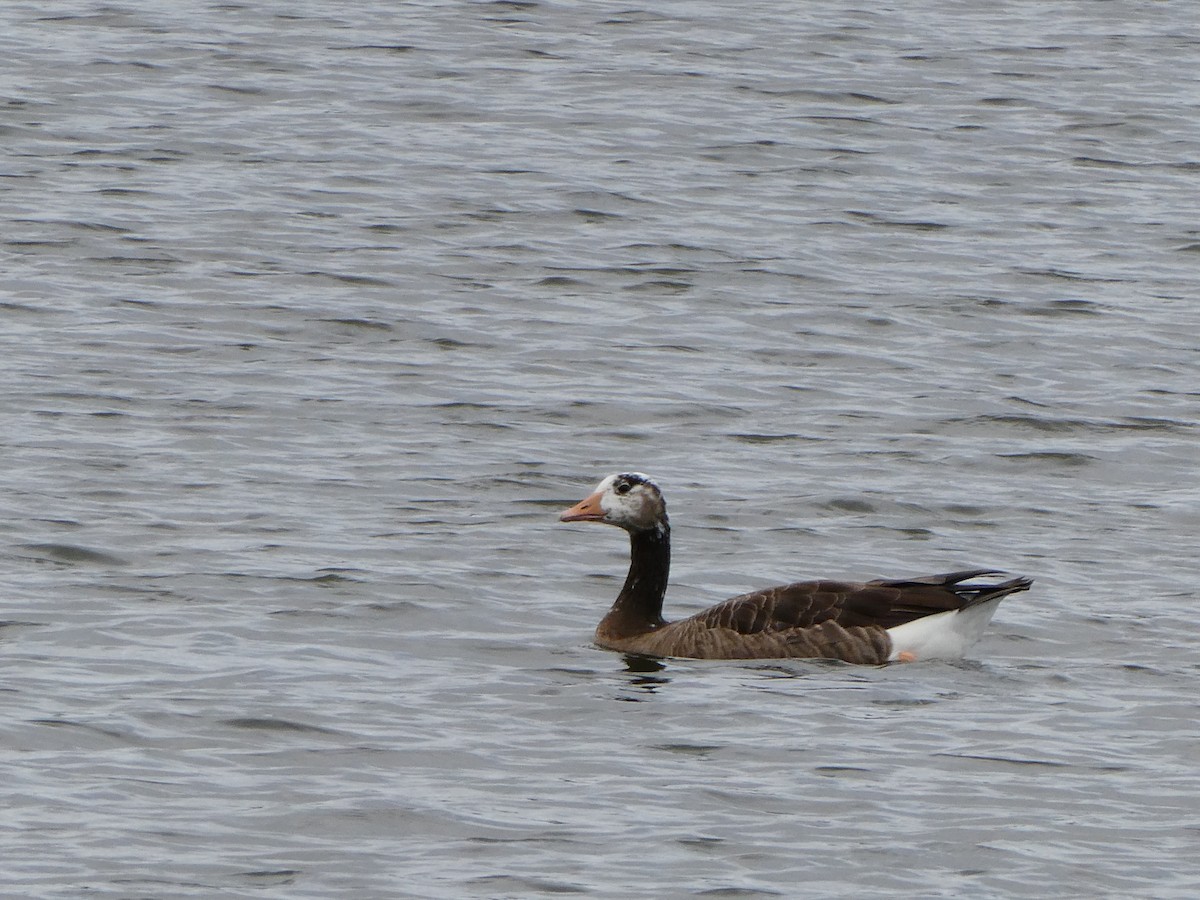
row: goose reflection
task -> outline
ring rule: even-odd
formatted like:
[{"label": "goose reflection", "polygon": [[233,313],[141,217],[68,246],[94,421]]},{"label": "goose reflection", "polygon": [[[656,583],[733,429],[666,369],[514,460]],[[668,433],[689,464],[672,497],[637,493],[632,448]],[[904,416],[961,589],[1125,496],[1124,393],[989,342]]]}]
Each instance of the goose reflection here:
[{"label": "goose reflection", "polygon": [[[628,677],[628,685],[643,693],[654,694],[660,686],[670,683],[670,678],[655,673],[665,672],[667,665],[653,657],[634,654],[624,654],[623,659]],[[635,701],[642,699],[638,697],[624,697],[628,700]]]}]

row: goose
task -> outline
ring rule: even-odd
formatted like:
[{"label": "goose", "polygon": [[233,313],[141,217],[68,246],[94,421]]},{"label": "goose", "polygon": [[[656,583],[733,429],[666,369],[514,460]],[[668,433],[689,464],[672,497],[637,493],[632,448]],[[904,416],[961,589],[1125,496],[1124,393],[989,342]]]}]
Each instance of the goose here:
[{"label": "goose", "polygon": [[630,472],[606,476],[589,496],[560,514],[561,522],[600,522],[627,530],[631,543],[631,564],[621,592],[595,631],[595,643],[603,648],[637,655],[709,659],[823,658],[868,665],[961,657],[983,632],[1003,597],[1029,589],[1033,580],[1022,576],[1000,581],[975,579],[1006,574],[993,569],[972,569],[935,575],[860,583],[829,580],[802,581],[738,595],[684,619],[668,622],[661,617],[670,564],[670,526],[661,489],[645,474]]}]

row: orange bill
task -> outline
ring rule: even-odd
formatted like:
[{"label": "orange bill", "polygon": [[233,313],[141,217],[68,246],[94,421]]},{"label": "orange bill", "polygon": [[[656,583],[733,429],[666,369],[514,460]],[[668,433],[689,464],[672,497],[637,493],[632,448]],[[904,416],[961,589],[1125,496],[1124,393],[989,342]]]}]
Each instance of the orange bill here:
[{"label": "orange bill", "polygon": [[560,521],[564,522],[585,521],[601,521],[605,515],[600,503],[602,495],[598,492],[591,495],[565,511],[560,516]]}]

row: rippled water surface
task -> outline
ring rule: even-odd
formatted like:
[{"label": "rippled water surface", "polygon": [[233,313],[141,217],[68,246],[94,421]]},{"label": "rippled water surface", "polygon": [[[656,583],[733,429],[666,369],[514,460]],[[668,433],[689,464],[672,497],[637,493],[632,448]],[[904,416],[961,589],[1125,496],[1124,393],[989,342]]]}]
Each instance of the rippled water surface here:
[{"label": "rippled water surface", "polygon": [[[1200,891],[1197,581],[1200,276],[1200,27],[1192,2],[784,3],[143,3],[5,4],[0,229],[4,464],[0,886],[11,897],[961,897],[1195,897]],[[624,574],[628,551],[619,531],[557,524],[555,513],[620,468],[653,473],[670,501],[676,548],[667,612],[680,615],[735,593],[805,576],[879,577],[991,565],[1034,576],[1035,590],[1008,600],[967,661],[903,666],[626,660],[589,643]]]}]

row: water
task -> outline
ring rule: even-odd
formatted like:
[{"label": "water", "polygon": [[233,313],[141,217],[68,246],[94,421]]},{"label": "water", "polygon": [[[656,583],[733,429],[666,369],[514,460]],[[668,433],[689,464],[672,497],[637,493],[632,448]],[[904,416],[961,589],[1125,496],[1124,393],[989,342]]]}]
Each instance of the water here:
[{"label": "water", "polygon": [[[1014,3],[847,9],[843,3],[663,4],[104,4],[5,5],[2,205],[4,434],[3,787],[0,884],[7,896],[180,898],[651,896],[1193,897],[1200,888],[1196,595],[1199,235],[1194,202],[1200,158],[1199,32],[1191,3]],[[744,590],[807,576],[877,577],[993,565],[1036,577],[1035,590],[1009,600],[966,662],[864,669],[826,663],[629,662],[588,642],[624,574],[626,547],[617,531],[556,524],[554,515],[614,469],[650,471],[667,491],[677,547],[667,613],[677,616]]]}]

